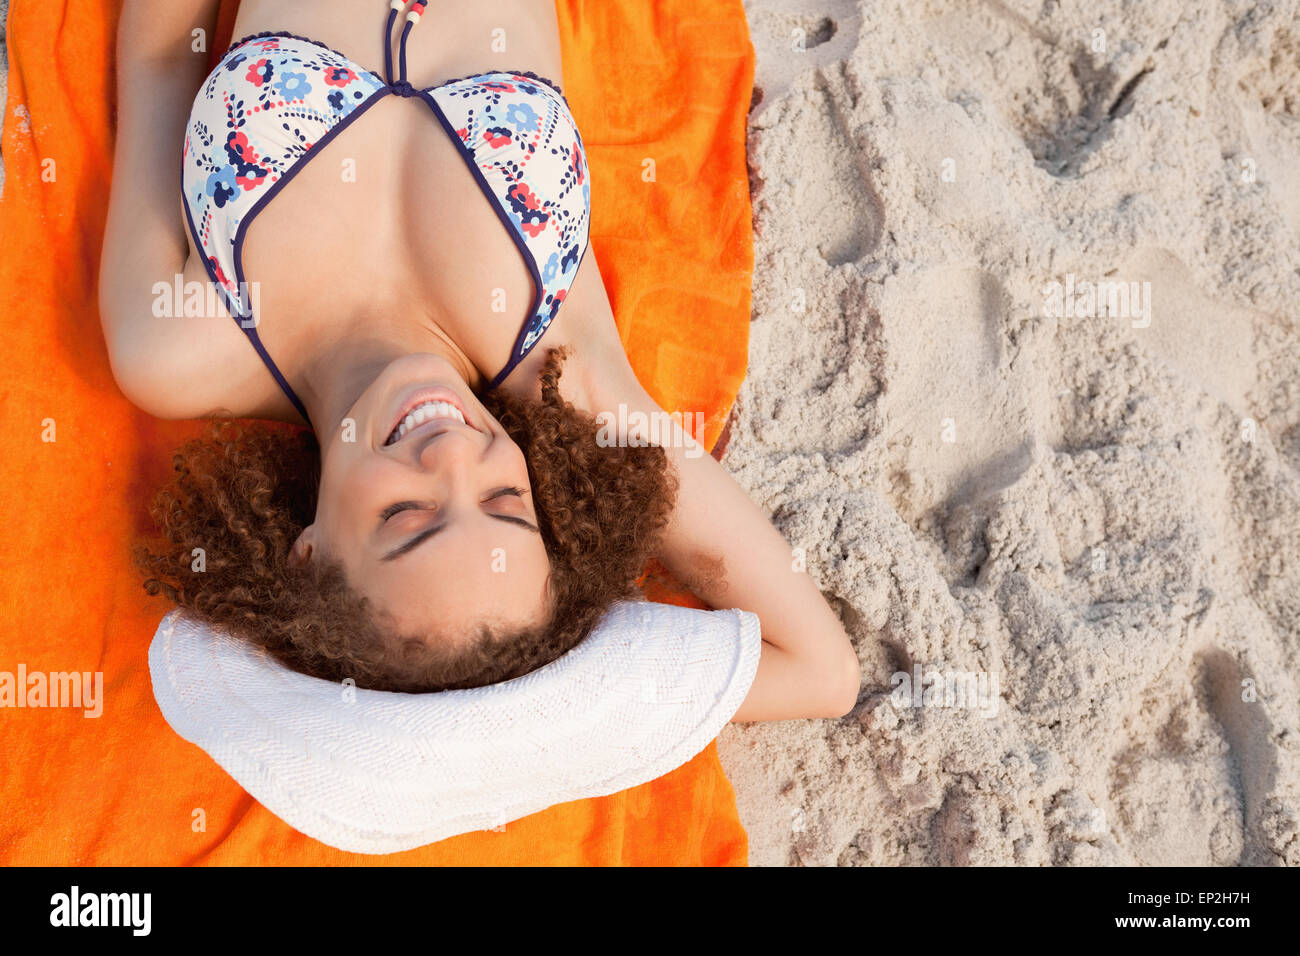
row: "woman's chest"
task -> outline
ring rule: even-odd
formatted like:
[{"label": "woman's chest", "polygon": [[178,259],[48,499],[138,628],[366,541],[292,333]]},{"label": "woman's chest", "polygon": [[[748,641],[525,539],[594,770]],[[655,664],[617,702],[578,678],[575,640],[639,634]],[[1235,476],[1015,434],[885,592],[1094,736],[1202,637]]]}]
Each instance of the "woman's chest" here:
[{"label": "woman's chest", "polygon": [[[186,143],[187,193],[192,195],[193,244],[227,288],[236,286],[265,350],[289,356],[336,323],[351,323],[372,314],[425,326],[454,341],[486,377],[517,353],[521,342],[536,339],[563,303],[568,313],[583,311],[582,296],[570,296],[587,243],[590,191],[584,148],[568,105],[555,90],[522,74],[539,65],[559,77],[554,23],[528,54],[509,57],[509,67],[478,60],[480,80],[446,82],[447,69],[429,65],[437,50],[425,49],[420,67],[412,47],[391,49],[380,74],[312,36],[270,37],[239,45],[227,55],[199,96]],[[328,35],[344,16],[335,4],[323,4],[309,27],[289,15],[273,21],[284,28]],[[471,32],[484,26],[458,16],[457,28]],[[236,27],[271,26],[254,16]],[[589,311],[608,310],[602,295]]]},{"label": "woman's chest", "polygon": [[313,151],[244,230],[240,252],[243,279],[257,283],[263,339],[295,343],[334,322],[350,323],[370,313],[436,327],[468,350],[505,357],[538,292],[532,277],[537,250],[522,242],[517,228],[503,219],[498,191],[486,187],[471,158],[451,140],[437,116],[422,99],[390,96],[379,101],[328,144]]}]

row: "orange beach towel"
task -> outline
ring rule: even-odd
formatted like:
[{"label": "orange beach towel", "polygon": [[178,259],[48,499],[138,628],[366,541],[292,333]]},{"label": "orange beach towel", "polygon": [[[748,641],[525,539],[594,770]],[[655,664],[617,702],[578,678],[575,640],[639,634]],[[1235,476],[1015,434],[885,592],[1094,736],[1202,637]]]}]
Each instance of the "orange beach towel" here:
[{"label": "orange beach towel", "polygon": [[[493,831],[469,833],[401,854],[370,856],[339,852],[295,831],[253,800],[204,753],[170,731],[153,700],[146,651],[167,604],[145,595],[128,559],[131,542],[149,527],[146,503],[168,474],[173,448],[205,427],[199,422],[160,422],[132,408],[112,380],[96,306],[97,273],[112,167],[115,32],[121,0],[12,0],[7,31],[11,67],[2,146],[7,178],[0,206],[0,313],[4,318],[6,358],[0,365],[0,673],[103,672],[103,714],[92,718],[73,708],[0,707],[0,864],[161,865],[190,864],[745,865],[748,842],[713,744],[673,773],[614,795],[557,805]],[[741,0],[558,0],[567,94],[589,149],[593,204],[592,235],[625,347],[643,384],[668,409],[707,410],[706,447],[716,443],[745,371],[752,255],[744,139],[754,60]],[[226,2],[214,51],[227,46],[235,5]]]}]

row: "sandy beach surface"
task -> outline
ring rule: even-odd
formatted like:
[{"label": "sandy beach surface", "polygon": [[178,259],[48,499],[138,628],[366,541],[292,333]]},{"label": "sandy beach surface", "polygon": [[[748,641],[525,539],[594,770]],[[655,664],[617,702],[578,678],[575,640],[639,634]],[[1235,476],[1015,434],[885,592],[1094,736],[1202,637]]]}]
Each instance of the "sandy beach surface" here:
[{"label": "sandy beach surface", "polygon": [[775,521],[848,624],[864,667],[861,703],[847,719],[727,726],[718,744],[750,838],[752,864],[1300,864],[1300,795],[1297,648],[1300,626],[1300,13],[1286,0],[1002,0],[745,0],[758,61],[749,139],[756,255],[750,369],[734,417],[724,463]]},{"label": "sandy beach surface", "polygon": [[752,864],[1300,864],[1297,694],[1300,581],[1300,23],[1296,3],[1226,0],[930,2],[746,0],[758,65],[749,139],[756,236],[751,359],[724,462],[783,531],[849,625],[864,668],[860,706],[846,719],[726,727],[718,745],[751,839]]}]

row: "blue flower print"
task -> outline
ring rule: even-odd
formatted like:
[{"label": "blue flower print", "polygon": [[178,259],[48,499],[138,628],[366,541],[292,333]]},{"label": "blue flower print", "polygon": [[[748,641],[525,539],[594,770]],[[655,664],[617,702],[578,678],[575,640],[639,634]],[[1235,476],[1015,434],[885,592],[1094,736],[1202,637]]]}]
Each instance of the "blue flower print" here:
[{"label": "blue flower print", "polygon": [[227,166],[212,173],[207,180],[206,189],[207,194],[212,197],[216,206],[220,208],[235,196],[237,191],[236,172],[234,168]]},{"label": "blue flower print", "polygon": [[528,130],[536,129],[538,120],[536,112],[526,103],[513,103],[508,106],[507,113],[507,122],[511,123],[515,128],[521,132]]},{"label": "blue flower print", "polygon": [[549,324],[550,320],[550,316],[540,314],[529,320],[532,326],[526,334],[523,345],[520,351],[521,356],[528,352],[545,331]]},{"label": "blue flower print", "polygon": [[303,99],[310,93],[312,89],[304,73],[284,72],[274,84],[274,88],[287,100]]},{"label": "blue flower print", "polygon": [[342,111],[345,107],[344,93],[340,90],[334,90],[328,95],[327,99],[332,108],[336,111]]},{"label": "blue flower print", "polygon": [[226,69],[232,72],[236,70],[240,64],[244,63],[247,59],[246,55],[242,52],[237,54],[228,61],[226,65]]},{"label": "blue flower print", "polygon": [[542,271],[543,284],[549,285],[555,278],[559,270],[559,257],[557,253],[552,253],[549,257]]},{"label": "blue flower print", "polygon": [[576,267],[580,258],[578,244],[571,244],[565,252],[561,262],[563,269],[563,275],[568,276]]}]

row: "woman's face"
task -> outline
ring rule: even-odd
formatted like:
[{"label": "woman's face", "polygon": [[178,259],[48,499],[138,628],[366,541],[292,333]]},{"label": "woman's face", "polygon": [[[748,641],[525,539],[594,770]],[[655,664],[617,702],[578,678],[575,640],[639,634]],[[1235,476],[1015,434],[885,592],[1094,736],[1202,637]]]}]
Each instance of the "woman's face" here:
[{"label": "woman's face", "polygon": [[316,519],[295,543],[295,559],[325,556],[341,561],[351,585],[394,618],[401,632],[429,634],[430,639],[460,643],[472,637],[482,625],[520,630],[543,621],[550,564],[538,527],[524,455],[445,359],[431,355],[408,355],[388,365],[349,410],[337,435],[321,436],[322,473]]}]

